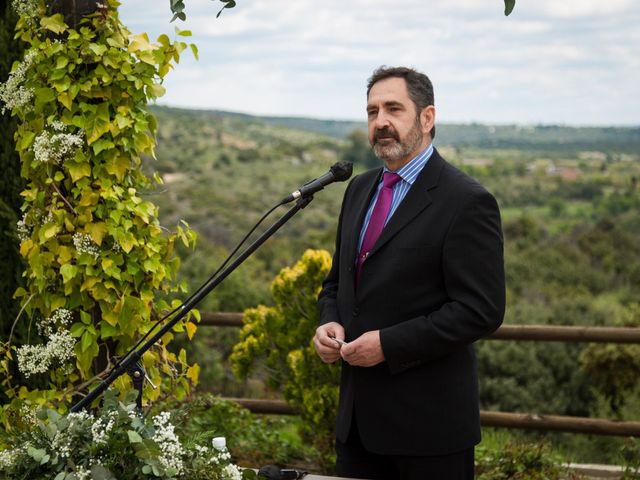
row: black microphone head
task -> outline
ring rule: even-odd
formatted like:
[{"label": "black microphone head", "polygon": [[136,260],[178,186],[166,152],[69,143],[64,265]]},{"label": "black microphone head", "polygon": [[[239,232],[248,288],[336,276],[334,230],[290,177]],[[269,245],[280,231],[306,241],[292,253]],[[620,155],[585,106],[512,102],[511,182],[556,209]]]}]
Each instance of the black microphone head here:
[{"label": "black microphone head", "polygon": [[353,164],[349,162],[344,161],[340,161],[331,166],[330,170],[334,177],[334,181],[344,181],[348,179],[352,174],[353,168]]}]

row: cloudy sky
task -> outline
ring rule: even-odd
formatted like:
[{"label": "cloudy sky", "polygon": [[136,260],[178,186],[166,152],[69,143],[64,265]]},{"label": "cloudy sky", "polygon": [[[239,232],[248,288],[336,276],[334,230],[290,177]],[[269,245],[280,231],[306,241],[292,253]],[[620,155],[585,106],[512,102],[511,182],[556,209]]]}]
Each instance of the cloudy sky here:
[{"label": "cloudy sky", "polygon": [[168,0],[122,0],[121,18],[133,33],[147,31],[152,38],[173,32],[174,26],[191,30],[200,52],[198,62],[188,53],[164,83],[168,91],[160,104],[193,108],[219,109],[263,115],[296,116],[330,119],[365,120],[365,80],[378,65],[410,65],[428,74],[434,83],[438,122],[592,125],[640,125],[640,4],[639,0],[518,0],[511,16],[503,16],[503,0],[391,0],[237,0],[238,5],[215,18],[222,3],[209,0],[185,0],[188,21],[172,23]]}]

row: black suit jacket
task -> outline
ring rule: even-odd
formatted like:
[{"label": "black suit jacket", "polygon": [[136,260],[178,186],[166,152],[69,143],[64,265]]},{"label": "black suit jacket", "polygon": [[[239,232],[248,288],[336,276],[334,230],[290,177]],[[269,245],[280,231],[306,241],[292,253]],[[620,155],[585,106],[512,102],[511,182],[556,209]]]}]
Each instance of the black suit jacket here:
[{"label": "black suit jacket", "polygon": [[340,215],[333,263],[319,296],[320,324],[337,321],[344,326],[347,341],[353,340],[368,331],[379,330],[385,361],[373,367],[353,367],[344,362],[342,368],[341,389],[336,432],[339,440],[346,441],[354,413],[364,446],[375,453],[405,455],[441,455],[469,448],[480,441],[479,409],[476,364],[473,342],[498,328],[503,319],[505,303],[502,233],[498,206],[493,196],[474,180],[449,164],[435,150],[432,156],[387,224],[363,266],[357,290],[353,286],[359,233],[382,171],[380,167],[353,178],[346,190]]}]

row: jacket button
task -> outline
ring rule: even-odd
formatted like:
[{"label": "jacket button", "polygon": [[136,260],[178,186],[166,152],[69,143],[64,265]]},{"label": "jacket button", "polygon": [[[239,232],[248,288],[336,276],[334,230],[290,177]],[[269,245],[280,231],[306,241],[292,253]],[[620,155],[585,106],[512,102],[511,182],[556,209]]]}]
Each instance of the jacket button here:
[{"label": "jacket button", "polygon": [[352,312],[352,316],[357,317],[359,313],[359,310],[356,306],[356,308],[354,308]]}]

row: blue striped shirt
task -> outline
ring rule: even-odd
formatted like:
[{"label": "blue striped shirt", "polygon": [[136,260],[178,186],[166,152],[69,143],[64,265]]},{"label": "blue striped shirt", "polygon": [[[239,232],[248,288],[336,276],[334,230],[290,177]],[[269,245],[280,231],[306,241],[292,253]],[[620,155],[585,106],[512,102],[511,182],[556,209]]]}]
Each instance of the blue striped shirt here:
[{"label": "blue striped shirt", "polygon": [[[408,163],[401,168],[396,173],[402,178],[393,186],[393,197],[389,213],[385,222],[385,226],[399,205],[405,197],[417,177],[427,163],[433,152],[433,145],[431,144]],[[361,249],[366,230],[373,212],[373,209],[378,197],[383,184],[383,177],[382,174],[375,194],[372,199],[365,218],[359,238],[358,247],[358,253]],[[390,171],[385,165],[384,172]]]}]

